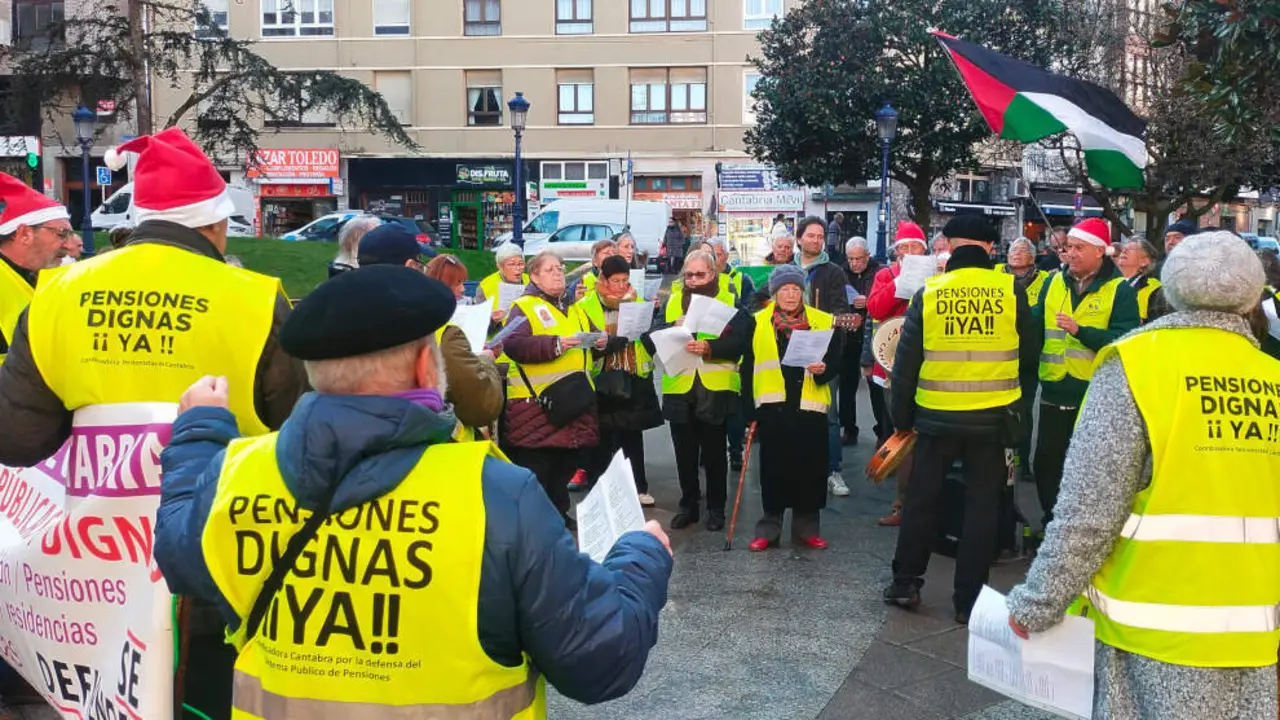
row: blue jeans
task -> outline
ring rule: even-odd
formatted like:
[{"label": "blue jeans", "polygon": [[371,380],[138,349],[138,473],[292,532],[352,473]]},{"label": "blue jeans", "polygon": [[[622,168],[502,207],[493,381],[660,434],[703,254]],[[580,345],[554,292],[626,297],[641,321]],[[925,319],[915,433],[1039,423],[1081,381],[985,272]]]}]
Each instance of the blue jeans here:
[{"label": "blue jeans", "polygon": [[828,410],[828,450],[829,472],[839,474],[842,469],[843,448],[841,434],[842,427],[840,419],[839,405],[837,401],[840,377],[827,384],[831,394],[832,401]]}]

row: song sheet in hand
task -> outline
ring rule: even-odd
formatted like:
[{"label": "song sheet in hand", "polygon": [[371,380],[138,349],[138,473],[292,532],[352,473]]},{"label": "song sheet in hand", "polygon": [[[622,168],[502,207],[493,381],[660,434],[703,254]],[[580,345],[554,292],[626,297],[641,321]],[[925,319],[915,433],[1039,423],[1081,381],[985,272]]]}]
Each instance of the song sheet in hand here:
[{"label": "song sheet in hand", "polygon": [[457,305],[450,323],[462,330],[470,345],[473,353],[478,353],[483,351],[494,304],[494,299],[488,299],[477,305]]},{"label": "song sheet in hand", "polygon": [[895,282],[895,298],[900,299],[911,299],[917,291],[923,288],[927,279],[937,273],[936,258],[929,256],[920,256],[906,255],[900,259],[900,273]]},{"label": "song sheet in hand", "polygon": [[733,318],[737,312],[735,308],[713,298],[701,295],[692,295],[683,325],[686,329],[695,334],[706,334],[711,336],[718,337],[723,333],[725,327]]},{"label": "song sheet in hand", "polygon": [[618,539],[627,532],[643,530],[645,519],[638,498],[634,477],[630,463],[620,450],[614,456],[608,468],[582,502],[577,505],[579,549],[597,562],[602,562]]},{"label": "song sheet in hand", "polygon": [[634,341],[651,328],[655,308],[651,302],[624,302],[619,305],[619,319],[617,329],[617,335],[623,336]]},{"label": "song sheet in hand", "polygon": [[499,284],[499,289],[497,301],[497,308],[505,312],[508,311],[513,302],[517,299],[522,296],[525,290],[525,285],[503,282]]}]

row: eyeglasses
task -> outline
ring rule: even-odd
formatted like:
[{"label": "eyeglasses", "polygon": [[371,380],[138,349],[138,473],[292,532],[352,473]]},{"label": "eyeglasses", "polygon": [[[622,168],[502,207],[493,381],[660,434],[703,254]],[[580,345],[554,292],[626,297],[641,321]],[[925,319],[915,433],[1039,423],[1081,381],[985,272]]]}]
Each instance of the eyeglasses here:
[{"label": "eyeglasses", "polygon": [[712,273],[709,271],[688,271],[683,274],[686,279],[703,279],[711,277]]},{"label": "eyeglasses", "polygon": [[77,231],[71,228],[56,228],[43,225],[37,225],[33,228],[47,230],[54,234],[60,241],[65,242],[73,238],[77,235]]}]

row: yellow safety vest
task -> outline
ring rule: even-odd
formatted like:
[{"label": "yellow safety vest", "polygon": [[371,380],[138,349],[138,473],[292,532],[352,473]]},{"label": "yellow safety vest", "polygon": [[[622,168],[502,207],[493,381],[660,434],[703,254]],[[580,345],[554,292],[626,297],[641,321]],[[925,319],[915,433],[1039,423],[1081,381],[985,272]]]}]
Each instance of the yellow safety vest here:
[{"label": "yellow safety vest", "polygon": [[[566,348],[553,362],[519,365],[513,361],[509,362],[507,400],[528,399],[533,397],[519,372],[519,367],[523,369],[534,391],[540,395],[544,389],[553,383],[576,372],[586,373],[590,378],[588,350],[580,348]],[[569,312],[567,316],[543,298],[534,296],[522,296],[513,303],[513,307],[519,307],[525,315],[534,335],[568,338],[586,330],[579,322],[578,313]]]},{"label": "yellow safety vest", "polygon": [[1149,309],[1150,299],[1153,294],[1162,284],[1159,280],[1153,277],[1149,277],[1145,285],[1137,291],[1137,299],[1141,323],[1146,323],[1149,316]]},{"label": "yellow safety vest", "polygon": [[1092,376],[1095,353],[1074,337],[1056,325],[1056,313],[1068,314],[1082,327],[1104,329],[1108,326],[1113,308],[1117,289],[1125,278],[1116,277],[1106,282],[1094,293],[1084,296],[1078,306],[1071,308],[1072,296],[1063,273],[1058,272],[1050,280],[1044,303],[1045,337],[1039,364],[1039,379],[1046,382],[1057,382],[1069,376],[1087,382]]},{"label": "yellow safety vest", "polygon": [[[500,270],[491,274],[480,281],[479,286],[483,294],[484,299],[494,299],[496,308],[496,303],[499,293],[499,285],[505,282],[502,277]],[[529,282],[529,277],[527,273],[522,275],[521,283],[527,286]]]},{"label": "yellow safety vest", "polygon": [[[0,260],[0,333],[7,346],[11,345],[21,313],[29,304],[34,294],[34,288],[5,261]],[[4,363],[5,353],[0,353],[0,363]]]},{"label": "yellow safety vest", "polygon": [[230,408],[242,433],[255,436],[269,431],[258,415],[253,400],[257,367],[271,327],[277,298],[282,296],[281,280],[238,268],[180,248],[151,243],[134,245],[56,269],[43,271],[28,312],[28,329],[33,357],[42,377],[69,411],[96,405],[144,402],[176,403],[191,384],[206,374],[228,377]]},{"label": "yellow safety vest", "polygon": [[588,271],[582,278],[580,283],[586,292],[594,289],[597,283],[597,276],[595,271]]},{"label": "yellow safety vest", "polygon": [[[1043,270],[1037,270],[1035,278],[1026,289],[1027,299],[1029,306],[1034,307],[1038,304],[1041,291],[1045,281],[1053,274]],[[1002,263],[995,266],[996,272],[1005,273],[1006,264]]]},{"label": "yellow safety vest", "polygon": [[[697,368],[673,374],[664,371],[662,379],[662,390],[664,394],[680,395],[690,392],[693,388],[695,377],[699,377],[706,388],[712,391],[727,391],[740,392],[741,380],[737,362],[708,360],[703,358]],[[672,286],[665,312],[665,322],[673,323],[683,315],[682,304],[683,286]],[[730,306],[735,304],[734,297],[723,283],[714,299]],[[701,340],[715,339],[715,337],[704,333],[699,333],[696,339]]]},{"label": "yellow safety vest", "polygon": [[213,581],[242,622],[227,638],[236,649],[232,720],[282,720],[286,718],[506,718],[525,720],[545,717],[545,686],[527,659],[515,668],[498,664],[483,651],[478,634],[479,590],[486,517],[480,476],[486,456],[503,457],[491,443],[451,443],[429,446],[410,473],[389,493],[326,519],[288,574],[252,639],[247,639],[247,620],[278,556],[312,513],[300,509],[284,482],[276,460],[277,433],[234,441],[228,446],[214,501],[202,537],[202,550]]},{"label": "yellow safety vest", "polygon": [[920,407],[943,411],[968,411],[1004,407],[1020,399],[1017,307],[1013,275],[980,268],[961,268],[928,278],[923,295],[923,359],[914,400]]},{"label": "yellow safety vest", "polygon": [[[606,326],[604,308],[597,292],[590,292],[584,296],[582,300],[571,306],[571,310],[579,314],[579,323],[584,327],[595,331],[606,332]],[[653,360],[640,341],[636,339],[633,343],[637,367],[637,376],[646,378],[651,376],[653,368]],[[603,370],[604,358],[602,357],[593,361],[591,372],[593,377],[598,376]],[[637,297],[634,302],[642,303],[648,301]]]},{"label": "yellow safety vest", "polygon": [[[772,303],[754,315],[755,329],[753,337],[753,351],[754,359],[752,384],[755,406],[759,407],[765,404],[785,402],[785,385],[775,329],[772,322],[774,307]],[[799,404],[800,410],[826,414],[831,404],[831,390],[829,385],[818,385],[811,374],[805,369]],[[806,305],[804,309],[811,331],[831,330],[834,316]]]},{"label": "yellow safety vest", "polygon": [[1280,637],[1276,613],[1280,602],[1280,439],[1276,434],[1276,415],[1280,402],[1280,364],[1235,333],[1209,328],[1170,328],[1135,334],[1103,349],[1099,362],[1118,352],[1138,409],[1146,424],[1152,455],[1152,480],[1135,498],[1133,508],[1107,561],[1093,578],[1084,598],[1099,641],[1122,650],[1172,664],[1202,667],[1259,667],[1274,664]]}]

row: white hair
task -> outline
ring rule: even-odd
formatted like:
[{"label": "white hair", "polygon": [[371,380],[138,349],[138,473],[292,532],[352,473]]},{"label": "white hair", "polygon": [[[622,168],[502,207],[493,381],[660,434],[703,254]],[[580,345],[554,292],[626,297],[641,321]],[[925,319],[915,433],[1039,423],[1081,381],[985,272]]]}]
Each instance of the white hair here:
[{"label": "white hair", "polygon": [[429,347],[434,357],[438,380],[436,388],[443,398],[447,393],[448,383],[443,355],[434,337],[430,336],[387,349],[350,357],[303,362],[311,386],[320,393],[338,395],[388,395],[414,388],[416,382],[415,369],[416,360],[423,347]]},{"label": "white hair", "polygon": [[366,233],[382,224],[382,220],[375,216],[369,215],[358,215],[347,221],[339,232],[338,243],[338,252],[335,262],[358,268],[358,250],[359,242]]},{"label": "white hair", "polygon": [[1009,248],[1009,254],[1019,247],[1025,247],[1034,257],[1035,253],[1035,245],[1028,238],[1020,236],[1012,242]]},{"label": "white hair", "polygon": [[866,238],[859,236],[854,236],[847,241],[844,249],[846,254],[856,249],[868,250],[868,242]]},{"label": "white hair", "polygon": [[494,250],[495,260],[495,264],[500,265],[512,258],[522,256],[522,249],[513,242],[508,242],[500,245]]}]

